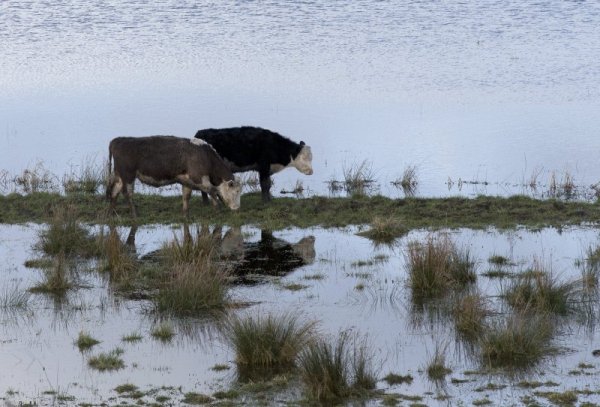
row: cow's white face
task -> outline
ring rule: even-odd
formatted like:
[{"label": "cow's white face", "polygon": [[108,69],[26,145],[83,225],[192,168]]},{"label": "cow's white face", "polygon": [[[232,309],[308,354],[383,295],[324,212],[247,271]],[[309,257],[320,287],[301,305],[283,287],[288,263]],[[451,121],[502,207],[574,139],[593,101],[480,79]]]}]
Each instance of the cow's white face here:
[{"label": "cow's white face", "polygon": [[313,175],[312,162],[312,154],[311,149],[308,145],[304,145],[299,153],[296,158],[292,160],[289,166],[292,166],[302,173],[308,175]]},{"label": "cow's white face", "polygon": [[241,184],[239,182],[232,180],[222,182],[217,188],[218,194],[223,201],[230,209],[235,210],[239,209],[240,205],[241,188]]}]

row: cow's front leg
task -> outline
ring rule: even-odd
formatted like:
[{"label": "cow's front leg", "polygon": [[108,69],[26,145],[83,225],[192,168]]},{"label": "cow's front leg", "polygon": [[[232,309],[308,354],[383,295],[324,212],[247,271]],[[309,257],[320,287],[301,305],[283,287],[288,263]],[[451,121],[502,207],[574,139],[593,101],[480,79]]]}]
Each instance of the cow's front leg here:
[{"label": "cow's front leg", "polygon": [[219,196],[217,192],[217,188],[216,187],[212,187],[208,193],[209,194],[211,199],[210,199],[213,206],[216,207],[218,206],[220,200]]},{"label": "cow's front leg", "polygon": [[272,184],[271,181],[270,177],[270,173],[268,172],[264,173],[262,172],[260,173],[259,174],[260,182],[262,197],[263,201],[266,202],[270,201],[271,199],[270,189]]},{"label": "cow's front leg", "polygon": [[208,205],[210,202],[208,195],[206,192],[202,191],[201,193],[202,197],[202,200],[204,205]]},{"label": "cow's front leg", "polygon": [[183,209],[183,215],[187,218],[189,218],[189,204],[190,198],[192,194],[192,189],[184,185],[182,185],[182,189]]}]

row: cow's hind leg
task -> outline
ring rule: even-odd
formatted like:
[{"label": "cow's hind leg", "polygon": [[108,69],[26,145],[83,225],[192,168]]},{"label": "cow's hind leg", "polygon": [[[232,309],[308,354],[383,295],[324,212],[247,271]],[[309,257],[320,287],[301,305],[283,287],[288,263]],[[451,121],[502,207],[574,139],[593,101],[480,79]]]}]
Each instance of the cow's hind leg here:
[{"label": "cow's hind leg", "polygon": [[189,218],[189,204],[190,198],[192,194],[192,189],[186,186],[182,186],[182,190],[183,208],[183,213],[186,218]]},{"label": "cow's hind leg", "polygon": [[120,177],[112,174],[107,185],[106,195],[110,202],[110,209],[111,213],[116,212],[116,201],[119,195],[123,190],[124,183]]}]

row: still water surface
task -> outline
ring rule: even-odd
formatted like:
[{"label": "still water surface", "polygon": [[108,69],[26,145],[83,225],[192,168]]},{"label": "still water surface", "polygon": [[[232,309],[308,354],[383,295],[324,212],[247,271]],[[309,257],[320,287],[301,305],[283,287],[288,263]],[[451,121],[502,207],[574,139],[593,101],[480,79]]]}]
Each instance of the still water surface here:
[{"label": "still water surface", "polygon": [[[289,188],[300,178],[313,193],[326,194],[325,180],[341,177],[344,168],[365,159],[370,161],[384,193],[409,164],[418,167],[419,195],[432,196],[484,193],[501,195],[523,192],[518,186],[538,172],[540,183],[547,183],[553,170],[559,179],[567,170],[579,185],[588,185],[600,180],[596,154],[600,149],[600,35],[600,3],[588,1],[497,1],[475,2],[425,1],[383,2],[368,0],[353,2],[294,1],[274,2],[221,1],[217,2],[165,1],[159,3],[132,1],[41,2],[8,0],[0,3],[0,166],[15,174],[39,160],[58,175],[92,157],[104,161],[109,139],[123,135],[174,134],[190,138],[198,128],[249,125],[266,127],[313,146],[316,173],[310,178],[288,169],[275,177],[276,189]],[[446,186],[447,179],[487,181],[488,186],[460,190]]]},{"label": "still water surface", "polygon": [[[446,393],[454,404],[461,400],[467,404],[486,395],[499,406],[519,402],[520,397],[531,392],[515,386],[521,379],[556,382],[560,385],[540,389],[545,391],[586,390],[597,391],[600,363],[592,354],[600,342],[597,326],[598,302],[591,305],[594,318],[584,319],[576,314],[556,320],[559,325],[553,342],[562,352],[529,370],[524,377],[512,377],[501,374],[464,374],[480,367],[480,361],[455,334],[452,318],[446,314],[424,311],[412,306],[407,281],[405,254],[408,242],[425,240],[430,232],[414,231],[397,241],[393,247],[375,246],[368,240],[354,234],[355,230],[293,229],[272,234],[245,226],[240,233],[224,232],[222,245],[226,246],[229,258],[246,264],[248,272],[257,273],[253,266],[262,261],[261,268],[278,277],[251,282],[244,279],[232,288],[233,300],[253,305],[230,313],[255,317],[269,313],[296,312],[303,318],[319,321],[319,331],[324,337],[333,338],[341,331],[348,330],[368,338],[374,357],[377,374],[380,378],[391,372],[415,377],[414,383],[389,387],[381,380],[377,386],[390,392],[424,396],[427,405],[448,405],[434,397]],[[172,342],[162,343],[152,338],[149,333],[160,319],[146,300],[130,300],[114,294],[108,282],[90,265],[77,271],[81,287],[71,292],[63,302],[42,294],[32,295],[26,309],[0,309],[0,364],[3,368],[0,384],[0,394],[12,401],[51,398],[43,392],[54,391],[76,397],[78,402],[105,402],[116,396],[115,386],[132,382],[144,391],[166,386],[208,394],[227,389],[236,381],[235,357],[212,319],[192,318],[173,320],[176,334]],[[483,274],[494,267],[487,260],[493,255],[506,256],[514,265],[507,267],[510,272],[523,272],[537,259],[561,281],[571,281],[582,277],[576,261],[582,264],[588,250],[599,244],[597,229],[585,228],[498,231],[494,229],[479,231],[464,229],[447,231],[459,247],[468,248],[477,265],[477,286],[497,311],[506,312],[497,296],[508,281],[486,278]],[[24,268],[24,261],[41,255],[33,246],[41,227],[36,225],[0,227],[0,255],[4,262],[0,270],[0,291],[25,290],[41,280],[42,270]],[[139,258],[149,255],[163,243],[183,236],[180,226],[145,226],[137,230],[135,248]],[[114,372],[98,372],[87,365],[88,357],[122,347],[125,368]],[[437,347],[446,350],[446,363],[453,370],[442,387],[428,380],[424,370]],[[80,353],[73,342],[83,329],[102,342],[89,352]],[[495,391],[473,391],[491,382],[508,387]],[[122,336],[139,333],[143,340],[126,344]],[[582,374],[571,374],[581,363],[593,365]],[[598,394],[581,395],[580,400],[600,402]],[[218,364],[228,365],[229,370],[216,372],[210,368]],[[278,264],[265,264],[266,253],[272,258],[279,256]],[[289,284],[302,284],[304,289],[293,291],[284,288]],[[462,384],[451,383],[450,378],[471,380]],[[123,228],[119,230],[123,241],[130,230]],[[176,390],[172,400],[180,400],[182,395]]]}]

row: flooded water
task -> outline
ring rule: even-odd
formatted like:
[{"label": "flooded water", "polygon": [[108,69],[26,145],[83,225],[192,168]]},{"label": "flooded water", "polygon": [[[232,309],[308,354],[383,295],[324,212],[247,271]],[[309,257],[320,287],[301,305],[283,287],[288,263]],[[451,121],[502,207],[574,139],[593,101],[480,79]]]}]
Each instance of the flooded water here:
[{"label": "flooded water", "polygon": [[[413,306],[407,285],[406,248],[410,241],[423,241],[430,233],[426,231],[413,231],[390,246],[376,246],[369,240],[356,235],[357,229],[293,229],[275,233],[244,226],[241,230],[217,230],[227,261],[235,263],[238,282],[231,288],[233,300],[252,305],[231,313],[253,316],[295,311],[308,320],[317,320],[322,336],[334,338],[340,331],[349,330],[367,338],[374,353],[377,374],[381,378],[390,372],[414,377],[412,384],[389,386],[382,380],[377,386],[387,391],[421,396],[427,405],[449,405],[439,397],[448,397],[452,406],[460,400],[466,404],[486,397],[498,405],[518,403],[521,397],[532,392],[515,385],[522,380],[558,383],[541,389],[545,391],[578,390],[580,401],[600,402],[597,392],[600,360],[591,354],[600,342],[597,326],[598,302],[594,304],[591,319],[572,316],[559,320],[560,326],[553,342],[561,352],[528,370],[525,376],[512,377],[501,372],[473,375],[468,372],[480,369],[482,363],[454,333],[452,318],[428,313]],[[53,399],[49,392],[72,396],[79,402],[116,402],[122,400],[114,390],[120,384],[133,383],[146,393],[144,400],[151,401],[160,396],[181,401],[182,393],[192,391],[208,394],[227,389],[237,380],[233,352],[223,339],[215,321],[209,318],[172,319],[176,335],[171,342],[159,342],[149,335],[160,319],[147,300],[130,300],[113,293],[108,283],[92,264],[83,264],[78,273],[80,286],[60,302],[44,294],[32,294],[26,308],[3,307],[0,314],[0,363],[3,367],[0,392],[7,402],[36,399],[50,404]],[[478,288],[493,302],[500,301],[497,297],[506,281],[484,277],[486,272],[494,268],[487,260],[495,254],[510,259],[509,271],[522,272],[538,260],[562,282],[581,278],[580,267],[590,248],[595,249],[600,243],[596,229],[580,228],[499,231],[494,229],[479,231],[465,229],[446,231],[458,246],[468,248],[476,263]],[[0,272],[0,287],[3,299],[11,291],[26,290],[41,279],[41,270],[23,267],[26,260],[38,258],[42,254],[34,248],[41,225],[8,226],[0,227],[0,255],[3,261]],[[149,258],[163,242],[182,237],[181,226],[144,226],[135,233],[135,248],[138,258]],[[100,372],[88,366],[88,357],[122,347],[125,368],[112,372]],[[429,380],[424,370],[436,348],[445,348],[448,366],[453,370],[442,386]],[[90,351],[81,353],[74,342],[81,330],[102,342]],[[139,342],[125,342],[121,338],[134,333],[141,335]],[[130,230],[122,227],[119,231],[124,241]],[[212,367],[225,364],[229,369],[216,372]],[[497,389],[482,389],[489,383],[497,384]],[[290,290],[292,284],[300,285],[301,289]],[[270,264],[266,257],[279,260]],[[590,366],[579,369],[580,362]]]},{"label": "flooded water", "polygon": [[600,4],[592,1],[528,2],[517,1],[471,2],[410,1],[402,2],[254,2],[224,1],[199,4],[187,1],[165,1],[156,4],[136,1],[44,2],[6,0],[0,6],[0,168],[17,173],[39,161],[58,175],[93,158],[103,162],[110,138],[125,135],[173,134],[191,138],[199,128],[253,125],[271,129],[313,146],[315,174],[309,178],[289,169],[275,176],[275,192],[292,187],[299,178],[308,192],[327,194],[326,180],[342,178],[344,169],[368,159],[383,194],[397,194],[389,183],[402,176],[406,166],[417,166],[418,195],[429,196],[521,193],[534,177],[539,184],[549,184],[553,173],[559,180],[570,175],[577,185],[587,186],[600,180],[597,162],[600,98],[600,36]]}]

